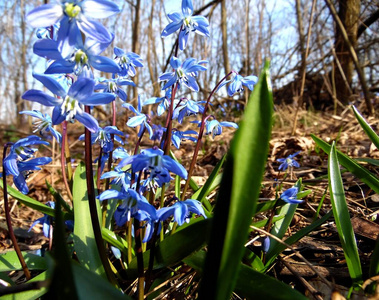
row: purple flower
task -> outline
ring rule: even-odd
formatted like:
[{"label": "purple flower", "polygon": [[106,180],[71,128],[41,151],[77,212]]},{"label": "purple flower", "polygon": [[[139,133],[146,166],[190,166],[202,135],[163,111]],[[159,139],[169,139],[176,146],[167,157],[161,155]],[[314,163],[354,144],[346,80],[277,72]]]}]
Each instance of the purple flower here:
[{"label": "purple flower", "polygon": [[182,0],[182,11],[168,14],[168,17],[171,21],[162,32],[161,37],[166,37],[180,29],[179,38],[179,49],[183,51],[186,47],[188,39],[190,32],[194,32],[203,36],[209,36],[209,29],[208,31],[209,24],[208,20],[202,16],[193,16],[193,9],[192,0]]}]

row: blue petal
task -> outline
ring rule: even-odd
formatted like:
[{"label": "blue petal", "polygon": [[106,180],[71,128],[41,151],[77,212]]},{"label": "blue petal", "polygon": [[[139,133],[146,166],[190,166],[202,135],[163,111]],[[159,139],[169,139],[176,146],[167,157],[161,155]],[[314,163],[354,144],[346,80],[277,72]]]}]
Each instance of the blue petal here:
[{"label": "blue petal", "polygon": [[50,76],[47,75],[34,73],[33,76],[35,78],[39,81],[48,89],[54,94],[60,97],[64,98],[66,95],[66,91],[55,79]]},{"label": "blue petal", "polygon": [[114,54],[119,57],[123,56],[124,54],[125,56],[125,52],[121,49],[117,47],[114,47]]},{"label": "blue petal", "polygon": [[142,124],[146,118],[146,116],[144,115],[138,115],[136,116],[135,116],[129,119],[127,123],[127,126],[131,127],[135,127]]},{"label": "blue petal", "polygon": [[106,43],[112,40],[113,38],[112,34],[100,23],[96,21],[86,19],[83,15],[78,25],[81,31],[87,35],[87,36],[96,40],[97,40],[102,43]]},{"label": "blue petal", "polygon": [[174,218],[176,222],[177,222],[179,226],[183,225],[188,214],[188,210],[187,206],[183,203],[182,202],[178,202],[174,204],[175,208],[174,213]]},{"label": "blue petal", "polygon": [[62,100],[58,99],[47,94],[41,91],[37,90],[28,90],[30,91],[26,91],[22,96],[22,99],[39,103],[46,106],[55,106],[61,104]]},{"label": "blue petal", "polygon": [[107,18],[116,14],[120,12],[121,11],[118,5],[112,2],[113,1],[99,0],[87,0],[82,2],[81,7],[83,9],[83,13],[88,17],[93,18]]},{"label": "blue petal", "polygon": [[13,179],[14,183],[18,190],[24,194],[26,194],[30,191],[29,190],[24,177],[22,174],[17,175],[19,176],[14,176]]},{"label": "blue petal", "polygon": [[116,92],[117,96],[123,101],[126,102],[127,100],[127,94],[122,89],[118,89]]},{"label": "blue petal", "polygon": [[80,102],[85,101],[87,97],[89,97],[93,94],[95,83],[95,81],[89,78],[83,78],[81,77],[71,86],[68,92],[68,95],[73,98],[79,101]]},{"label": "blue petal", "polygon": [[115,100],[115,95],[111,93],[94,93],[91,97],[85,98],[79,102],[85,105],[91,105],[89,106],[96,105],[100,105],[107,104]]},{"label": "blue petal", "polygon": [[104,72],[111,73],[117,73],[121,71],[121,69],[118,64],[111,59],[106,57],[100,56],[89,56],[89,60],[91,65],[96,69]]},{"label": "blue petal", "polygon": [[224,122],[220,122],[220,126],[221,125],[225,127],[229,127],[238,128],[238,125],[237,124],[233,122],[223,121]]},{"label": "blue petal", "polygon": [[72,62],[62,59],[54,62],[46,69],[45,74],[49,74],[68,73],[72,73],[73,71],[75,66],[75,62]]},{"label": "blue petal", "polygon": [[113,37],[111,41],[104,43],[100,43],[100,42],[96,40],[91,38],[87,38],[85,44],[84,49],[85,47],[86,53],[93,55],[98,55],[104,51],[110,44],[113,40]]},{"label": "blue petal", "polygon": [[170,60],[170,64],[172,68],[176,70],[177,69],[181,66],[181,62],[177,57],[173,56],[172,56]]},{"label": "blue petal", "polygon": [[40,39],[35,42],[33,46],[33,53],[44,58],[46,58],[56,60],[62,59],[61,53],[58,50],[58,45],[57,41],[49,39]]},{"label": "blue petal", "polygon": [[61,114],[61,111],[60,106],[55,106],[53,110],[52,117],[52,123],[55,125],[61,124],[65,119],[65,116]]},{"label": "blue petal", "polygon": [[187,179],[187,176],[188,174],[185,168],[180,164],[167,155],[164,155],[163,158],[162,157],[165,166],[169,171],[174,173],[185,179]]},{"label": "blue petal", "polygon": [[176,23],[172,22],[174,23],[169,23],[162,32],[161,35],[162,38],[166,37],[171,34],[177,31],[181,27],[182,23],[183,22]]},{"label": "blue petal", "polygon": [[74,51],[75,47],[82,48],[83,44],[82,37],[75,19],[71,21],[69,18],[64,18],[60,23],[60,27],[58,31],[58,39],[57,37],[58,45],[58,50],[60,51],[63,58],[69,58]]},{"label": "blue petal", "polygon": [[[126,197],[125,193],[123,193],[119,191],[111,189],[109,190],[107,190],[100,194],[98,198],[99,198],[100,202],[101,201],[109,199],[122,199]],[[108,173],[110,173],[109,171]]]},{"label": "blue petal", "polygon": [[193,9],[192,0],[182,0],[182,12],[184,16],[192,16],[193,12]]},{"label": "blue petal", "polygon": [[64,16],[63,11],[61,5],[57,4],[46,4],[38,7],[29,12],[26,16],[26,22],[31,26],[35,28],[46,27],[54,25],[56,23]]},{"label": "blue petal", "polygon": [[184,30],[181,30],[179,34],[179,48],[182,52],[185,49],[188,41],[189,33]]},{"label": "blue petal", "polygon": [[89,114],[85,112],[76,114],[76,119],[86,127],[90,132],[94,133],[98,130],[99,126],[97,121],[94,117]]}]

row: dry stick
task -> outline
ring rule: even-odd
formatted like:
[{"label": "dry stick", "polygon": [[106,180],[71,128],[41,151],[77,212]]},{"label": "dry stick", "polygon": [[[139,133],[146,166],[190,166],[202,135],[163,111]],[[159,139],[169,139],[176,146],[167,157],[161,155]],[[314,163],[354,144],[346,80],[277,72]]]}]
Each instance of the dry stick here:
[{"label": "dry stick", "polygon": [[281,259],[281,262],[287,267],[289,271],[297,277],[306,289],[308,289],[310,292],[316,299],[323,300],[323,299],[321,296],[319,291],[318,291],[311,285],[301,276],[294,270],[290,264],[283,259]]},{"label": "dry stick", "polygon": [[311,263],[306,259],[302,256],[300,252],[296,250],[291,246],[274,235],[262,229],[252,225],[249,227],[261,233],[266,235],[284,245],[288,248],[293,251],[295,255],[301,259],[314,273],[318,275],[323,282],[331,288],[333,287],[331,283],[319,273]]},{"label": "dry stick", "polygon": [[[302,107],[304,90],[305,85],[306,73],[306,63],[303,70],[301,85],[300,94],[298,103],[294,119],[293,127],[292,130],[291,135],[295,135],[297,124],[297,119],[300,108]],[[310,40],[312,29],[313,18],[316,4],[317,0],[313,0],[312,4],[311,13],[308,30],[307,35],[307,40],[305,56],[305,61],[307,60],[309,53],[309,48]]]},{"label": "dry stick", "polygon": [[12,145],[11,143],[7,143],[4,148],[3,153],[2,168],[3,166],[3,182],[4,204],[4,208],[6,220],[7,225],[9,234],[21,265],[27,279],[28,280],[32,277],[23,257],[15,236],[11,222],[11,218],[9,210],[8,195],[7,191],[6,170],[7,172],[6,167],[4,163],[4,158],[5,160],[7,150],[10,145]]},{"label": "dry stick", "polygon": [[339,17],[337,12],[333,4],[330,0],[325,0],[326,3],[334,19],[342,34],[342,36],[344,40],[348,47],[348,50],[353,61],[361,83],[366,105],[370,115],[373,115],[374,111],[374,109],[370,100],[370,94],[367,85],[365,77],[362,69],[359,63],[358,58],[356,52],[354,48],[350,42],[349,38],[342,22]]}]

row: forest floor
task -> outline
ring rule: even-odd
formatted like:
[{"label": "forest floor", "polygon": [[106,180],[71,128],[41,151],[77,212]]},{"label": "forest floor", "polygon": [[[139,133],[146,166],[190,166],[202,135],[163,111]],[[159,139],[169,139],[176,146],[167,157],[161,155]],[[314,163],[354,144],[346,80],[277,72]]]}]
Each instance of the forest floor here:
[{"label": "forest floor", "polygon": [[[314,134],[327,142],[336,141],[338,150],[354,158],[379,159],[379,152],[372,144],[359,125],[349,108],[335,115],[327,112],[311,112],[303,110],[299,112],[296,134],[291,136],[295,110],[290,106],[276,108],[267,165],[260,198],[274,198],[274,183],[282,179],[283,174],[279,173],[277,159],[302,151],[295,157],[301,166],[295,169],[290,180],[286,178],[283,182],[283,189],[291,188],[298,178],[302,178],[305,188],[313,192],[299,205],[288,235],[290,235],[313,222],[321,199],[325,196],[320,212],[321,216],[332,210],[328,191],[327,162],[328,156],[316,146],[310,135]],[[289,284],[309,297],[316,291],[320,292],[323,299],[330,299],[332,292],[346,294],[351,283],[346,263],[333,218],[294,245],[292,250],[288,249],[284,251],[275,266],[270,270],[269,274]],[[355,176],[348,172],[343,172],[343,179],[348,206],[358,245],[364,275],[367,280],[370,257],[379,234],[379,197]],[[30,232],[28,230],[32,223],[43,215],[11,199],[13,225],[22,250],[36,250],[46,246],[48,242],[43,235],[41,227],[37,226]],[[224,135],[215,139],[207,138],[193,176],[199,185],[203,184],[215,165],[227,151],[229,143],[234,131],[227,129]],[[58,178],[59,158],[44,171],[32,174],[29,181],[30,189],[29,196],[44,203],[51,200],[44,183],[46,179],[53,182]],[[6,227],[1,194],[0,219],[0,253],[12,249]],[[183,149],[174,151],[178,159],[188,166],[192,156],[193,144],[188,141]],[[23,134],[13,128],[3,127],[4,136],[1,144]],[[74,158],[82,154],[81,142],[75,142],[74,138],[69,144]],[[370,116],[368,121],[375,131],[378,127],[379,119]],[[378,174],[378,168],[372,164],[361,161],[372,173]],[[304,262],[303,257],[312,264],[317,274]],[[250,247],[260,247],[260,242],[254,240]],[[63,184],[57,181],[56,188],[63,190]],[[357,295],[355,299],[365,299],[362,295]],[[164,299],[183,299],[170,296]],[[257,233],[251,235],[252,242]],[[77,134],[81,134],[79,128]],[[293,250],[297,251],[295,256]],[[235,299],[240,299],[235,295]]]}]

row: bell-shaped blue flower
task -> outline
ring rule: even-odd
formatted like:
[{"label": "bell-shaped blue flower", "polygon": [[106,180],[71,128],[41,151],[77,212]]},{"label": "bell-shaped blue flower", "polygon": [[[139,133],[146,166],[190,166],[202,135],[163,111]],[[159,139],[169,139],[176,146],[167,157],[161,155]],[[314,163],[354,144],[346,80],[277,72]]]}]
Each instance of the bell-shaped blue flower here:
[{"label": "bell-shaped blue flower", "polygon": [[138,104],[137,111],[132,104],[128,103],[125,103],[121,105],[136,114],[127,121],[127,126],[131,127],[135,127],[140,126],[140,129],[138,135],[139,137],[143,134],[145,127],[149,133],[150,139],[152,138],[153,132],[152,128],[149,123],[149,118],[146,114],[142,113],[142,101],[140,95],[138,97]]},{"label": "bell-shaped blue flower", "polygon": [[136,86],[134,82],[128,79],[117,77],[118,78],[105,79],[107,78],[102,78],[98,80],[99,83],[95,86],[95,90],[102,90],[103,92],[112,93],[118,97],[124,102],[128,101],[127,100],[127,96],[126,92],[121,88],[126,85],[127,85],[135,87]]},{"label": "bell-shaped blue flower", "polygon": [[295,186],[289,189],[288,188],[285,192],[284,191],[280,197],[282,200],[290,204],[296,204],[301,203],[305,200],[302,200],[297,198],[297,193],[298,195],[299,191],[298,187]]},{"label": "bell-shaped blue flower", "polygon": [[[95,133],[91,133],[91,143],[93,144],[98,143],[102,149],[104,154],[113,150],[113,144],[111,136],[113,133],[114,137],[114,140],[123,145],[124,143],[120,136],[124,136],[123,132],[119,131],[116,126],[107,126],[103,128],[99,127],[97,131]],[[85,139],[85,135],[84,134],[79,137],[79,140],[83,141]]]},{"label": "bell-shaped blue flower", "polygon": [[187,116],[195,115],[199,113],[203,113],[204,112],[204,108],[201,104],[205,102],[206,101],[196,101],[188,99],[186,99],[182,101],[178,107],[176,107],[173,113],[173,119],[178,119],[179,124],[182,124],[184,117]]},{"label": "bell-shaped blue flower", "polygon": [[199,71],[204,71],[208,68],[202,65],[207,63],[207,61],[201,61],[197,62],[195,58],[190,58],[186,59],[183,63],[177,58],[174,55],[170,60],[170,64],[174,71],[175,72],[166,72],[159,76],[159,81],[167,81],[167,83],[163,86],[162,90],[166,89],[172,86],[177,82],[179,89],[183,85],[187,86],[187,87],[196,92],[200,90],[195,78],[198,74]]},{"label": "bell-shaped blue flower", "polygon": [[231,97],[236,93],[241,93],[244,91],[243,86],[245,86],[250,90],[252,91],[254,87],[258,80],[258,77],[253,75],[244,77],[238,74],[235,74],[233,78],[230,80],[225,81],[220,85],[218,89],[229,83],[229,85],[227,91],[229,96]]},{"label": "bell-shaped blue flower", "polygon": [[[208,134],[212,134],[212,138],[214,139],[216,135],[221,135],[222,131],[222,127],[232,127],[238,129],[238,125],[236,123],[232,122],[225,121],[221,122],[218,121],[214,119],[210,121],[207,120],[205,123],[205,133]],[[192,123],[197,123],[200,128],[201,125],[201,121],[192,121]]]},{"label": "bell-shaped blue flower", "polygon": [[194,142],[198,141],[196,140],[198,139],[190,135],[192,134],[197,135],[197,132],[193,130],[181,131],[177,130],[173,130],[172,137],[172,142],[177,149],[179,149],[182,140],[190,140]]},{"label": "bell-shaped blue flower", "polygon": [[136,75],[136,67],[143,67],[142,58],[137,54],[132,52],[128,52],[126,53],[121,49],[117,47],[114,48],[115,60],[120,67],[121,71],[118,72],[119,75],[124,77],[128,76],[133,77]]},{"label": "bell-shaped blue flower", "polygon": [[180,29],[179,36],[179,49],[183,51],[186,47],[188,41],[189,33],[194,32],[203,36],[209,36],[209,29],[208,31],[209,24],[208,20],[202,16],[193,16],[194,11],[193,9],[192,0],[182,0],[182,11],[168,14],[168,18],[172,21],[164,29],[161,35],[164,38]]},{"label": "bell-shaped blue flower", "polygon": [[165,96],[161,97],[154,97],[150,98],[145,101],[144,100],[143,106],[147,105],[156,104],[158,103],[157,111],[157,115],[160,116],[167,110],[171,102],[171,93],[172,89],[166,89],[165,94]]}]

